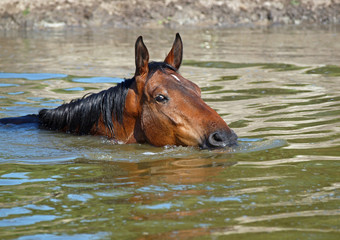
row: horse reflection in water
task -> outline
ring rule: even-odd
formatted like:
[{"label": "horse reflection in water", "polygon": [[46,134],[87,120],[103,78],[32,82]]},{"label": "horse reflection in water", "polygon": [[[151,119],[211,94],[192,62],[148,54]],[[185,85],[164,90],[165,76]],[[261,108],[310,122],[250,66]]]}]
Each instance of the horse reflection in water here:
[{"label": "horse reflection in water", "polygon": [[[89,181],[105,183],[100,191],[120,191],[120,189],[139,189],[128,197],[125,195],[104,200],[106,204],[114,206],[116,204],[137,204],[143,208],[143,206],[151,206],[164,203],[178,202],[179,196],[188,196],[188,198],[198,196],[207,196],[213,193],[211,189],[203,187],[206,184],[210,185],[211,181],[219,181],[224,180],[218,178],[223,171],[228,171],[229,167],[233,166],[237,162],[228,160],[228,158],[214,158],[207,156],[207,158],[171,159],[163,159],[147,162],[134,162],[122,161],[118,162],[110,161],[96,161],[96,163],[101,165],[102,174],[94,179],[80,179],[76,182],[85,182]],[[131,220],[136,221],[157,221],[176,220],[180,221],[184,217],[200,218],[203,215],[208,214],[212,209],[208,207],[204,208],[199,207],[186,210],[179,206],[165,211],[134,211],[131,215]],[[189,237],[209,235],[211,233],[209,228],[197,228],[186,231],[176,230],[175,236],[179,239]],[[159,239],[166,236],[160,234],[146,239]],[[114,183],[109,190],[107,183]],[[164,235],[169,236],[169,232],[165,232]],[[231,155],[223,154],[226,157],[231,157]]]},{"label": "horse reflection in water", "polygon": [[83,135],[83,134],[102,135],[121,143],[148,143],[155,146],[175,145],[188,146],[197,146],[203,149],[223,148],[237,144],[237,136],[217,113],[202,100],[200,88],[195,84],[180,75],[178,71],[182,62],[183,46],[180,35],[176,33],[176,38],[170,51],[163,62],[149,62],[149,54],[141,36],[137,40],[135,44],[135,74],[132,79],[128,79],[114,87],[107,90],[78,99],[62,105],[54,109],[42,109],[38,115],[29,115],[24,117],[0,119],[0,123],[16,123],[35,122],[45,129],[55,130]]},{"label": "horse reflection in water", "polygon": [[156,185],[160,182],[165,182],[171,184],[192,184],[205,183],[211,178],[218,175],[225,168],[236,164],[236,162],[232,162],[225,158],[220,159],[212,158],[175,159],[170,158],[168,159],[162,159],[154,161],[142,162],[130,162],[124,161],[116,162],[110,161],[106,162],[96,161],[97,163],[102,165],[103,174],[98,181],[120,183],[125,186],[131,184],[136,186],[151,185]]}]

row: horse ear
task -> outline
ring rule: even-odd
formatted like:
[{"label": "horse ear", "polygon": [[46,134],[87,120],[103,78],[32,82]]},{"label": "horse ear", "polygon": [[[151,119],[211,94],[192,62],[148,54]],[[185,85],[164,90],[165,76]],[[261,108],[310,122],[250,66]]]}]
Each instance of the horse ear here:
[{"label": "horse ear", "polygon": [[173,44],[172,48],[165,59],[164,62],[174,67],[178,70],[180,66],[182,61],[183,51],[183,44],[180,36],[177,32],[175,40]]},{"label": "horse ear", "polygon": [[139,36],[135,44],[135,63],[136,67],[135,76],[138,76],[143,75],[148,73],[149,69],[148,70],[149,55],[148,51],[143,41],[143,40],[142,36]]}]

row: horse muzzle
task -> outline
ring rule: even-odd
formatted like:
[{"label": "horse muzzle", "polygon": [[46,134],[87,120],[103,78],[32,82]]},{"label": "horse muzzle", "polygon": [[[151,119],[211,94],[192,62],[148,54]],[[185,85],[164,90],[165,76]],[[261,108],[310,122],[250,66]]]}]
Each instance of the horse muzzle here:
[{"label": "horse muzzle", "polygon": [[237,144],[237,136],[234,132],[233,130],[228,131],[228,132],[224,130],[219,130],[221,131],[216,131],[212,133],[208,136],[200,147],[203,149],[212,149],[229,147],[236,146]]}]

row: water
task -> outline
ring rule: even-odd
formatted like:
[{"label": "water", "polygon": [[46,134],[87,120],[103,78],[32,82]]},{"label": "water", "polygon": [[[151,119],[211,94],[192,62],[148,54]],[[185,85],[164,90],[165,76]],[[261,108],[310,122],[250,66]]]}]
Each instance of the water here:
[{"label": "water", "polygon": [[[340,157],[340,33],[337,28],[287,29],[181,30],[184,43],[184,59],[181,74],[201,86],[203,99],[224,118],[240,137],[240,146],[223,151],[202,151],[189,147],[168,147],[158,148],[147,145],[114,145],[104,137],[78,136],[39,130],[32,125],[18,126],[0,126],[0,239],[236,239],[338,239],[340,235],[339,163]],[[170,49],[176,31],[168,30],[106,30],[98,31],[76,30],[61,32],[4,32],[0,34],[0,117],[17,116],[36,112],[42,108],[55,107],[71,99],[108,88],[134,73],[134,42],[139,35],[143,35],[152,60],[162,60]]]}]

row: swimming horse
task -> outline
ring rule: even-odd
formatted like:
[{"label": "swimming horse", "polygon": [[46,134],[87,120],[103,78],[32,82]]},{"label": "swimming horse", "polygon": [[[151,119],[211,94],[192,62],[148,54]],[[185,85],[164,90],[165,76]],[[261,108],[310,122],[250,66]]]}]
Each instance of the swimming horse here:
[{"label": "swimming horse", "polygon": [[80,99],[73,100],[54,109],[42,109],[39,113],[16,118],[6,118],[0,119],[0,123],[38,123],[41,128],[45,129],[54,130],[82,135],[87,134],[105,136],[117,142],[124,143],[148,143],[155,146],[175,145],[188,146],[197,146],[203,149],[223,148],[237,144],[237,136],[217,113],[202,100],[200,88],[196,84],[181,76],[178,71],[182,62],[183,44],[180,36],[177,32],[173,46],[163,62],[149,62],[149,54],[141,35],[135,43],[135,73],[133,79],[127,79],[116,86],[100,92],[85,96]]}]

